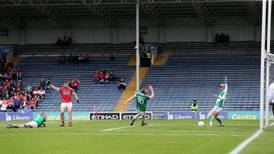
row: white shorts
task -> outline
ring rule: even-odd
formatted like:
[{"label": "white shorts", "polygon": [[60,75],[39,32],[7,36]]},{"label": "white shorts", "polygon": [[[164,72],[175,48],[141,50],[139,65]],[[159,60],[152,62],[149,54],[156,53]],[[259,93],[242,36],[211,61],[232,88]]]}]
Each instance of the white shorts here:
[{"label": "white shorts", "polygon": [[61,103],[61,107],[60,105],[61,109],[72,108],[72,102],[68,102],[70,103]]},{"label": "white shorts", "polygon": [[144,115],[147,113],[144,111],[137,111],[137,114]]},{"label": "white shorts", "polygon": [[219,113],[224,109],[217,106],[216,106],[207,114],[212,115],[214,115]]},{"label": "white shorts", "polygon": [[39,126],[38,125],[37,122],[33,121],[27,123],[24,125],[30,126],[35,128]]}]

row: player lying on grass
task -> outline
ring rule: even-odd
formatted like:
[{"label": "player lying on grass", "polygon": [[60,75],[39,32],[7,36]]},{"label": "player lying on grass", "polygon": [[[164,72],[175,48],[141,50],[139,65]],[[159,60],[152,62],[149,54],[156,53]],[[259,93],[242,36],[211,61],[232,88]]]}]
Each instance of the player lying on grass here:
[{"label": "player lying on grass", "polygon": [[219,85],[220,91],[219,95],[215,95],[213,96],[217,98],[217,99],[215,103],[215,105],[213,109],[208,113],[209,123],[210,126],[213,126],[213,122],[214,118],[218,121],[219,125],[220,126],[224,126],[220,118],[218,118],[219,113],[223,110],[225,100],[227,96],[227,93],[228,87],[227,83],[224,83]]},{"label": "player lying on grass", "polygon": [[[134,118],[130,124],[132,127],[134,123],[140,116],[142,119],[142,124],[140,125],[144,126],[147,125],[147,121],[146,123],[145,118],[147,102],[149,99],[153,99],[155,97],[154,92],[154,90],[152,86],[148,86],[148,88],[144,88],[139,91],[136,92],[134,96],[130,97],[125,103],[126,104],[132,100],[134,98],[136,98],[136,109],[138,113],[136,114]],[[151,95],[147,94],[149,93],[150,90]]]},{"label": "player lying on grass", "polygon": [[42,127],[46,127],[46,120],[47,118],[46,113],[42,112],[41,114],[37,116],[34,120],[29,122],[25,124],[7,124],[6,127],[9,128],[35,128]]},{"label": "player lying on grass", "polygon": [[69,127],[72,127],[72,94],[75,98],[78,105],[79,103],[78,95],[74,92],[75,91],[71,88],[70,88],[67,81],[65,81],[63,85],[64,86],[59,88],[50,83],[50,87],[56,91],[60,93],[61,97],[60,115],[61,119],[60,127],[64,127],[65,125],[64,119],[65,121],[64,115],[66,108],[68,111],[68,119]]}]

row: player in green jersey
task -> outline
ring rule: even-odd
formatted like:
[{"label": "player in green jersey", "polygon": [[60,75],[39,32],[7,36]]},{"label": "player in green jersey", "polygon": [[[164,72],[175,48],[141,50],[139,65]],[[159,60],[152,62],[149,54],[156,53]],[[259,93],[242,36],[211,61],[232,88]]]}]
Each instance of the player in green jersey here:
[{"label": "player in green jersey", "polygon": [[8,124],[7,123],[6,128],[33,128],[44,127],[46,126],[45,121],[46,123],[46,117],[47,119],[46,113],[42,112],[41,114],[37,116],[34,120],[29,122],[25,124]]},{"label": "player in green jersey", "polygon": [[[130,124],[132,127],[134,123],[140,116],[142,119],[142,124],[140,125],[144,126],[148,124],[147,123],[145,120],[146,109],[148,100],[151,99],[153,99],[155,97],[154,90],[152,86],[148,86],[148,88],[144,88],[139,91],[136,92],[134,96],[130,97],[125,103],[126,104],[132,100],[134,98],[136,98],[136,108],[138,113],[136,115]],[[149,96],[149,90],[151,94]]]},{"label": "player in green jersey", "polygon": [[227,93],[228,87],[227,83],[223,83],[225,84],[220,84],[220,91],[219,95],[215,95],[213,96],[217,98],[217,99],[215,103],[215,105],[213,109],[208,113],[209,123],[210,126],[213,126],[213,122],[214,118],[219,122],[219,126],[224,126],[220,118],[218,118],[219,113],[223,110],[224,105],[226,97],[227,97]]}]

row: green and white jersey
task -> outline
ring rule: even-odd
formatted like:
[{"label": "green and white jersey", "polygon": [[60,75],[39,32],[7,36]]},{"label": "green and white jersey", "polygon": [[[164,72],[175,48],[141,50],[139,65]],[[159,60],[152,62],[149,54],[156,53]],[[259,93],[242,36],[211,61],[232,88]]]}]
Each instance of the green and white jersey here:
[{"label": "green and white jersey", "polygon": [[136,101],[136,108],[138,111],[145,112],[146,110],[147,102],[150,98],[149,96],[145,95],[138,91],[138,93],[137,91],[135,95]]},{"label": "green and white jersey", "polygon": [[216,106],[220,108],[223,108],[224,106],[225,100],[227,96],[227,91],[228,87],[226,84],[226,88],[222,91],[220,92],[217,99],[215,103],[215,107]]},{"label": "green and white jersey", "polygon": [[45,121],[46,123],[46,118],[45,117],[40,115],[41,116],[39,116],[35,119],[34,120],[37,124],[39,128]]}]

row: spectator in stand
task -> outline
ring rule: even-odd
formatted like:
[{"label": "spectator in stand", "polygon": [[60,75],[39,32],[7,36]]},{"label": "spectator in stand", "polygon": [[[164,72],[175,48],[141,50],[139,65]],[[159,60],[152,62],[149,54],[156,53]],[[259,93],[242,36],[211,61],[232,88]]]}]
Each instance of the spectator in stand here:
[{"label": "spectator in stand", "polygon": [[28,84],[27,88],[26,86],[27,93],[31,93],[32,92],[32,88],[31,84]]},{"label": "spectator in stand", "polygon": [[10,61],[7,65],[7,69],[9,70],[13,70],[11,69],[14,68],[14,64],[11,62]]},{"label": "spectator in stand", "polygon": [[100,73],[97,69],[94,74],[93,73],[93,77],[96,84],[97,83],[100,81]]},{"label": "spectator in stand", "polygon": [[3,105],[3,100],[1,98],[0,101],[0,110],[1,112],[2,103]]},{"label": "spectator in stand", "polygon": [[197,112],[198,110],[198,104],[197,100],[193,100],[191,107],[192,112]]},{"label": "spectator in stand", "polygon": [[109,75],[110,73],[109,81],[113,81],[113,84],[115,82],[115,78],[112,71],[108,71]]},{"label": "spectator in stand", "polygon": [[21,105],[21,101],[20,101],[18,96],[17,95],[16,93],[13,99],[14,104],[13,111],[16,112],[19,108],[20,110]]},{"label": "spectator in stand", "polygon": [[16,68],[16,78],[20,80],[21,80],[22,76],[22,72],[20,68]]},{"label": "spectator in stand", "polygon": [[0,72],[0,82],[3,81],[3,76]]},{"label": "spectator in stand", "polygon": [[38,87],[34,87],[32,90],[32,94],[34,95],[38,95],[38,92],[39,88]]},{"label": "spectator in stand", "polygon": [[5,66],[5,63],[4,62],[0,60],[0,73],[3,74]]},{"label": "spectator in stand", "polygon": [[65,52],[62,52],[61,56],[59,58],[59,64],[65,64],[66,62],[66,57]]},{"label": "spectator in stand", "polygon": [[12,80],[12,73],[10,69],[9,68],[6,72],[7,79]]},{"label": "spectator in stand", "polygon": [[109,82],[110,78],[110,73],[109,72],[105,72],[104,79],[105,84],[106,83]]},{"label": "spectator in stand", "polygon": [[15,67],[11,69],[13,70],[11,71],[12,75],[12,79],[15,80],[17,79],[16,72],[16,68]]},{"label": "spectator in stand", "polygon": [[46,90],[50,89],[49,86],[51,83],[50,79],[48,78],[46,82]]},{"label": "spectator in stand", "polygon": [[46,88],[46,83],[45,79],[41,79],[40,86],[41,87],[45,90]]},{"label": "spectator in stand", "polygon": [[40,86],[37,92],[37,96],[38,94],[39,99],[43,99],[44,98],[46,93],[44,89],[41,87]]},{"label": "spectator in stand", "polygon": [[27,107],[27,100],[28,99],[24,98],[21,103],[21,108],[23,109]]},{"label": "spectator in stand", "polygon": [[8,98],[10,99],[6,99],[7,103],[7,109],[13,110],[14,108],[14,103],[12,98]]},{"label": "spectator in stand", "polygon": [[72,81],[74,80],[68,80],[67,83],[68,81],[68,86],[71,88],[73,88],[73,84]]},{"label": "spectator in stand", "polygon": [[36,109],[37,105],[37,101],[36,103],[35,98],[34,98],[28,103],[28,107],[32,109]]},{"label": "spectator in stand", "polygon": [[24,87],[22,81],[20,80],[18,80],[17,84],[16,82],[16,86],[15,89],[16,87],[16,92],[18,92],[22,91]]},{"label": "spectator in stand", "polygon": [[124,79],[121,79],[119,82],[118,90],[119,89],[122,93],[126,88],[126,83]]},{"label": "spectator in stand", "polygon": [[104,71],[100,71],[99,74],[99,81],[101,84],[104,83],[105,79],[105,71],[103,70]]},{"label": "spectator in stand", "polygon": [[73,88],[75,92],[76,94],[78,92],[78,88],[80,83],[80,81],[76,79],[75,79],[73,80],[72,81]]},{"label": "spectator in stand", "polygon": [[2,102],[0,110],[2,111],[6,111],[8,106],[8,102],[5,98],[3,101],[2,99]]}]

